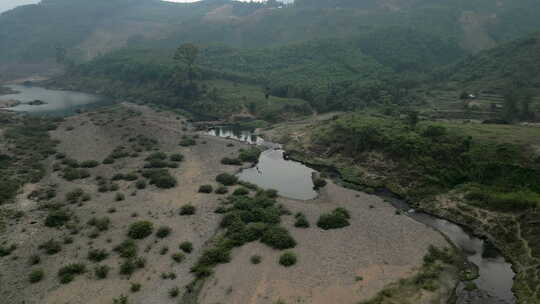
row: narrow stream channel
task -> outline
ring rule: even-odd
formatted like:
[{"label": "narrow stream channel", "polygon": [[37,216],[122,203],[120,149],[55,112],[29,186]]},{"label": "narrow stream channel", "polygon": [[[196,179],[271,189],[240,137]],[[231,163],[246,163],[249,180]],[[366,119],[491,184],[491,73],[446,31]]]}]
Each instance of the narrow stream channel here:
[{"label": "narrow stream channel", "polygon": [[[461,227],[446,220],[412,210],[405,202],[390,195],[381,195],[413,219],[441,232],[465,253],[468,260],[478,266],[480,277],[473,281],[479,289],[471,292],[465,290],[463,284],[459,286],[457,292],[457,304],[515,304],[515,298],[511,289],[515,275],[511,268],[511,264],[507,262],[496,250],[488,249],[485,241],[472,235]],[[296,199],[305,200],[314,199],[318,195],[313,189],[313,185],[311,177],[314,170],[298,162],[283,159],[283,152],[277,144],[269,143],[249,130],[230,127],[216,127],[206,134],[247,142],[251,144],[262,145],[270,148],[261,154],[258,165],[255,167],[243,170],[238,175],[241,180],[248,181],[266,189],[271,188],[276,189],[282,196]]]}]

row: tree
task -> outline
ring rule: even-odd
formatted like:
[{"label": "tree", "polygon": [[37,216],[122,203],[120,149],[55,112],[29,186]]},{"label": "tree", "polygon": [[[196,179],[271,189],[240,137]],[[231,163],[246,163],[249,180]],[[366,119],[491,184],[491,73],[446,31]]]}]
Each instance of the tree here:
[{"label": "tree", "polygon": [[[196,60],[198,56],[199,50],[194,44],[186,43],[179,46],[176,51],[174,55],[173,59],[183,63],[188,66],[187,75],[188,80],[189,78],[189,84],[193,84],[194,75],[195,75],[194,65]],[[177,74],[177,78],[183,78],[179,77]],[[176,73],[179,74],[184,74],[182,73]]]},{"label": "tree", "polygon": [[189,43],[185,43],[185,44],[180,45],[177,49],[174,55],[174,59],[182,62],[188,66],[191,69],[195,63],[196,60],[198,56],[199,50],[194,44]]}]

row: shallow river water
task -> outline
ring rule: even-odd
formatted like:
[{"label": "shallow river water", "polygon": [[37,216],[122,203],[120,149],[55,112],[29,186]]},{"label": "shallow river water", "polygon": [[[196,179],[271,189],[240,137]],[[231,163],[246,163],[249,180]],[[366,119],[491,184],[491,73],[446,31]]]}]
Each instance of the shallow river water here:
[{"label": "shallow river water", "polygon": [[[34,86],[12,85],[6,86],[18,92],[14,94],[2,95],[0,97],[1,100],[16,100],[22,103],[8,109],[17,112],[25,112],[29,114],[53,116],[63,116],[75,114],[79,110],[96,108],[101,106],[108,105],[112,103],[110,99],[100,96],[78,92],[70,91],[52,90]],[[31,105],[27,103],[37,100],[43,101],[45,104],[37,105]]]},{"label": "shallow river water", "polygon": [[[490,255],[485,255],[486,247],[483,240],[474,236],[459,226],[446,220],[412,210],[405,202],[385,193],[384,198],[388,200],[396,207],[404,211],[407,215],[420,222],[441,232],[465,253],[468,260],[478,266],[480,277],[473,282],[478,286],[478,291],[471,293],[466,292],[462,288],[458,288],[458,303],[487,304],[511,304],[516,302],[511,289],[514,275],[510,264],[499,254],[490,250]],[[217,127],[206,134],[247,142],[251,144],[263,145],[270,148],[262,153],[256,166],[241,171],[238,175],[241,180],[253,183],[265,189],[273,188],[277,190],[282,196],[295,199],[305,200],[314,199],[318,195],[313,189],[311,176],[316,171],[298,162],[284,159],[283,152],[277,144],[269,143],[249,130],[243,130],[232,127]]]}]

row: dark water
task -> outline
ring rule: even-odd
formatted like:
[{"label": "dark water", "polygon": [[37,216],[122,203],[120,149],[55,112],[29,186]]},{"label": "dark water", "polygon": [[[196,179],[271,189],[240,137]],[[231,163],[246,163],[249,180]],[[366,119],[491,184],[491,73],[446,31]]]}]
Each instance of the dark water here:
[{"label": "dark water", "polygon": [[[9,108],[9,110],[19,112],[24,112],[35,115],[60,116],[72,115],[76,113],[80,110],[85,110],[112,104],[112,100],[100,96],[78,92],[70,91],[51,90],[39,87],[16,85],[8,85],[8,87],[19,93],[0,96],[1,100],[17,100],[22,103],[17,106]],[[39,105],[33,105],[25,104],[37,100],[45,101],[45,104]]]},{"label": "dark water", "polygon": [[317,196],[317,192],[313,189],[314,185],[311,177],[314,170],[298,162],[284,159],[283,154],[284,153],[279,144],[268,142],[262,138],[253,134],[253,130],[244,129],[240,129],[233,127],[224,126],[211,129],[207,134],[246,142],[267,147],[268,149],[261,153],[258,164],[254,167],[243,170],[237,176],[242,180],[255,184],[264,189],[276,189],[281,196],[294,199],[305,200],[313,199]]},{"label": "dark water", "polygon": [[[515,274],[511,268],[511,264],[506,262],[503,257],[496,253],[494,257],[483,257],[485,248],[483,240],[472,235],[459,226],[446,220],[437,218],[423,213],[415,212],[405,202],[394,197],[387,193],[381,193],[381,196],[390,201],[395,207],[404,211],[414,219],[441,232],[446,236],[467,255],[468,260],[478,266],[479,272],[479,278],[474,281],[479,290],[471,293],[466,292],[461,288],[458,293],[458,303],[485,304],[508,304],[515,303],[515,299],[511,289]],[[238,175],[241,179],[258,185],[264,188],[272,188],[278,190],[282,196],[299,199],[312,199],[317,195],[313,188],[311,176],[314,171],[300,163],[283,159],[283,150],[277,149],[269,149],[262,153],[257,167],[244,170]],[[268,144],[263,139],[254,135],[248,130],[235,130],[231,127],[214,129],[210,134],[249,142],[255,144]]]},{"label": "dark water", "polygon": [[391,196],[387,194],[381,195],[391,202],[397,208],[405,211],[409,216],[418,221],[436,229],[448,237],[457,247],[461,248],[466,255],[468,260],[477,266],[479,271],[479,277],[474,282],[482,293],[491,298],[477,299],[472,299],[474,304],[486,303],[492,304],[515,303],[515,298],[511,289],[513,284],[513,279],[515,274],[511,268],[511,264],[507,262],[499,253],[490,251],[489,255],[484,256],[485,250],[485,241],[472,235],[466,231],[460,226],[446,220],[434,217],[425,213],[415,212],[403,201]]}]

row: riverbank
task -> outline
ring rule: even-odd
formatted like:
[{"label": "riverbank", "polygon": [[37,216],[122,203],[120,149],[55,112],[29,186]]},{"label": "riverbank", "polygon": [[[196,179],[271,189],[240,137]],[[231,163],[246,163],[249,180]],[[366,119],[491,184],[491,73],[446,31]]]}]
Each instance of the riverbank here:
[{"label": "riverbank", "polygon": [[[312,144],[315,139],[313,131],[321,126],[317,123],[307,123],[301,126],[284,124],[266,132],[266,137],[281,140],[290,157],[326,172],[330,176],[339,177],[342,181],[343,185],[371,193],[375,193],[377,189],[385,188],[408,200],[417,209],[451,221],[465,227],[476,235],[490,240],[511,264],[516,276],[512,287],[518,303],[529,303],[537,298],[539,285],[537,272],[532,270],[538,267],[537,235],[539,231],[536,223],[540,216],[535,212],[502,212],[475,205],[464,197],[468,190],[467,186],[459,187],[450,191],[442,191],[439,195],[431,196],[423,199],[417,194],[423,192],[424,185],[415,181],[414,172],[404,172],[395,161],[380,153],[375,152],[362,154],[363,158],[359,160],[340,156],[329,149],[325,149]],[[497,143],[504,142],[504,137],[498,136]],[[516,142],[519,138],[514,136],[509,139]],[[516,126],[519,132],[514,134],[521,134],[521,126]],[[481,126],[486,130],[491,126]]]}]

